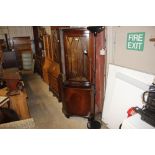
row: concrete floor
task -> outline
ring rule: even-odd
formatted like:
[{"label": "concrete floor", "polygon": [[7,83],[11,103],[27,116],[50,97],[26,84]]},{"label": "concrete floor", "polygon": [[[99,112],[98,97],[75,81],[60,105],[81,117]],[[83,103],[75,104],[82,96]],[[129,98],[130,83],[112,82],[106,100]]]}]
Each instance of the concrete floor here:
[{"label": "concrete floor", "polygon": [[[87,119],[79,117],[70,117],[69,119],[65,117],[62,111],[62,103],[59,103],[56,97],[55,98],[51,92],[50,92],[47,84],[42,80],[40,76],[36,74],[34,74],[30,75],[24,76],[24,79],[25,85],[29,99],[28,100],[28,104],[31,116],[32,117],[34,118],[35,123],[35,127],[41,129],[87,129]],[[106,126],[102,125],[102,128],[106,128]]]}]

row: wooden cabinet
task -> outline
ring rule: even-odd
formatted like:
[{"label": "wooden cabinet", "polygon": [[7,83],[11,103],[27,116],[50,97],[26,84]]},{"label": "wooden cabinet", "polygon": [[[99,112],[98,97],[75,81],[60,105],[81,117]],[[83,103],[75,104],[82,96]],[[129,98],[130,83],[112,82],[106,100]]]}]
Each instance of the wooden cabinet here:
[{"label": "wooden cabinet", "polygon": [[62,84],[62,94],[63,110],[64,114],[68,117],[73,115],[82,116],[86,116],[90,114],[91,110],[92,90],[91,81],[92,83],[92,75],[91,77],[92,71],[92,52],[89,48],[90,36],[90,32],[85,29],[65,29],[67,30],[63,30],[64,53],[61,54],[64,55],[64,59],[62,59],[63,74],[64,76]]},{"label": "wooden cabinet", "polygon": [[[93,111],[94,97],[95,99],[96,114],[102,112],[103,101],[104,87],[104,56],[100,54],[100,50],[105,46],[104,34],[103,32],[97,36],[96,43],[96,57],[94,47],[95,39],[94,34],[90,32],[86,29],[63,29],[63,36],[64,50],[61,50],[62,72],[63,77],[62,78],[62,96],[63,110],[64,114],[68,117],[73,115],[80,116],[89,116]],[[94,67],[95,57],[97,62],[97,68]],[[94,72],[96,69],[96,83],[94,77]]]},{"label": "wooden cabinet", "polygon": [[49,81],[49,88],[53,93],[56,97],[57,95],[58,100],[61,101],[61,95],[59,87],[59,83],[60,67],[60,39],[59,28],[57,27],[51,27],[51,56],[49,57],[52,57],[52,61],[49,67],[48,73]]},{"label": "wooden cabinet", "polygon": [[48,74],[49,78],[49,90],[52,91],[53,94],[57,97],[60,102],[61,100],[60,92],[59,85],[59,80],[58,82],[60,73],[60,68],[59,64],[58,64],[54,62],[53,61],[51,65],[50,65]]}]

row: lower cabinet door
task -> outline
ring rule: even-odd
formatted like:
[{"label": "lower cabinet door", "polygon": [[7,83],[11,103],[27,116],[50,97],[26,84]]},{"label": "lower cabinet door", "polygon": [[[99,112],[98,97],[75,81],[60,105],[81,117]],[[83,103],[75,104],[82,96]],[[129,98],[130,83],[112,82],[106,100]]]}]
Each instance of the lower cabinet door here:
[{"label": "lower cabinet door", "polygon": [[64,94],[62,99],[63,105],[63,111],[65,115],[69,117],[70,116],[74,115],[79,116],[85,116],[89,115],[91,108],[91,89],[85,88],[78,88],[68,87],[64,87],[63,90],[64,90]]}]

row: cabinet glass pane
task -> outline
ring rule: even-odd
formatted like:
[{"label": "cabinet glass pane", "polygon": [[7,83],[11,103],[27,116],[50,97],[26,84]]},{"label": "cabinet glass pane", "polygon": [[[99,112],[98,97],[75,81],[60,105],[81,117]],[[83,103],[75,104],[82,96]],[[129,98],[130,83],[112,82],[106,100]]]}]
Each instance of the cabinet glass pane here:
[{"label": "cabinet glass pane", "polygon": [[89,37],[85,35],[83,36],[79,35],[81,36],[73,36],[75,37],[65,36],[66,51],[65,51],[66,69],[66,75],[68,80],[79,81],[90,81],[89,76],[89,65],[87,52],[88,52]]}]

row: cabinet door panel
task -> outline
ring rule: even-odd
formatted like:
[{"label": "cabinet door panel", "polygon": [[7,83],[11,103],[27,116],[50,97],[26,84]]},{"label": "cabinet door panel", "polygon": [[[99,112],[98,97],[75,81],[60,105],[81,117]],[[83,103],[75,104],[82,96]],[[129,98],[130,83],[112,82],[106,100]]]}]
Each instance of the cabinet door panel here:
[{"label": "cabinet door panel", "polygon": [[91,89],[72,88],[66,87],[64,89],[64,97],[65,95],[64,99],[66,110],[65,108],[66,112],[66,115],[74,115],[85,116],[89,114],[91,105]]},{"label": "cabinet door panel", "polygon": [[67,32],[64,33],[65,55],[65,61],[66,67],[65,65],[66,71],[66,78],[67,80],[78,81],[90,81],[90,60],[88,48],[89,44],[89,33],[88,31],[81,30],[79,33],[72,31],[72,34],[71,31]]}]

